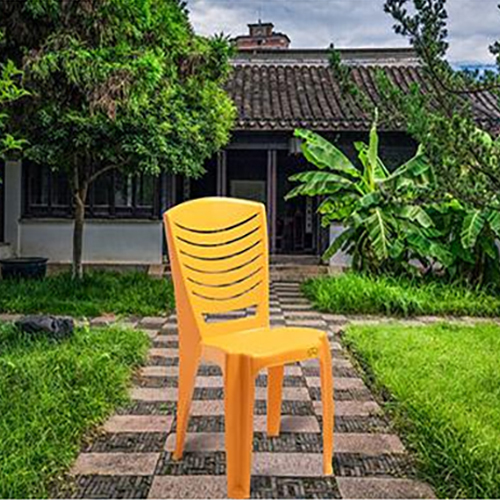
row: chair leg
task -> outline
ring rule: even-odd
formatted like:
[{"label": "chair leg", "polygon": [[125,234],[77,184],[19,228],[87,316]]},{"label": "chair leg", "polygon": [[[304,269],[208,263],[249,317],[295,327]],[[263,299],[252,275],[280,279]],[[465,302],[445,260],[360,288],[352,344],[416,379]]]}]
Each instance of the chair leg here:
[{"label": "chair leg", "polygon": [[276,366],[268,369],[268,380],[267,423],[267,430],[268,436],[278,436],[280,432],[281,413],[282,393],[282,389],[284,373],[284,366]]},{"label": "chair leg", "polygon": [[252,369],[251,361],[248,357],[237,355],[228,355],[226,360],[225,379],[225,436],[227,479],[227,493],[229,498],[250,498],[250,487],[253,445],[253,418],[255,391],[255,374]]},{"label": "chair leg", "polygon": [[332,466],[333,454],[334,424],[334,399],[333,386],[332,361],[329,343],[327,337],[325,337],[322,345],[320,357],[321,388],[323,415],[323,469],[325,475],[333,475],[333,464]]},{"label": "chair leg", "polygon": [[176,439],[176,445],[173,457],[176,460],[180,460],[183,454],[185,438],[189,419],[190,410],[195,384],[199,361],[196,357],[185,357],[181,356],[179,363],[178,401],[177,408]]}]

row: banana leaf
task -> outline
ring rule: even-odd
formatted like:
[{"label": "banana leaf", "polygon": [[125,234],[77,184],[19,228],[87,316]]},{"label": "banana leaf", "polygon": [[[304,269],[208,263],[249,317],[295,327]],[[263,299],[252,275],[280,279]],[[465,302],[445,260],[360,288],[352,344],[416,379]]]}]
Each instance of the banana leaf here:
[{"label": "banana leaf", "polygon": [[316,133],[303,129],[296,129],[295,136],[303,139],[302,150],[305,157],[309,162],[321,169],[335,170],[339,173],[355,179],[361,178],[361,174],[348,158],[336,147],[328,141]]},{"label": "banana leaf", "polygon": [[461,232],[461,241],[463,246],[467,249],[471,249],[475,246],[477,239],[479,235],[483,229],[486,223],[486,218],[484,214],[481,210],[472,210],[465,216]]},{"label": "banana leaf", "polygon": [[365,223],[368,234],[372,244],[372,248],[377,258],[381,261],[383,261],[387,259],[389,255],[389,227],[380,208],[376,208],[370,216],[365,219]]}]

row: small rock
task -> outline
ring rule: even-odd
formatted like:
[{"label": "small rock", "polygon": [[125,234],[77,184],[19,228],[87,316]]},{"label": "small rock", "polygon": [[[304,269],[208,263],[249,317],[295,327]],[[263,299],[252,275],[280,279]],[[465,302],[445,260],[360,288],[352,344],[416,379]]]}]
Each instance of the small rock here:
[{"label": "small rock", "polygon": [[48,316],[25,316],[14,323],[23,332],[33,337],[41,335],[45,335],[50,338],[57,340],[61,340],[72,336],[74,329],[74,322],[73,318]]}]

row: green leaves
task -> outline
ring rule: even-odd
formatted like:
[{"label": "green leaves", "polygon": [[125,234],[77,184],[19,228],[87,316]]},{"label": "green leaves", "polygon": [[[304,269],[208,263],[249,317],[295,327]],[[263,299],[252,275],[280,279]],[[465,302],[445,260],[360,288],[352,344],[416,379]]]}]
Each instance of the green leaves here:
[{"label": "green leaves", "polygon": [[489,225],[497,238],[500,239],[500,211],[493,211],[493,210],[486,214]]},{"label": "green leaves", "polygon": [[463,222],[461,234],[461,241],[463,246],[467,249],[471,249],[476,243],[478,237],[485,225],[486,219],[483,213],[479,210],[474,210],[467,214]]},{"label": "green leaves", "polygon": [[434,225],[432,218],[428,214],[421,206],[415,205],[404,205],[395,209],[395,213],[398,217],[409,220],[413,222],[417,222],[422,228],[429,228]]},{"label": "green leaves", "polygon": [[364,224],[365,224],[372,244],[372,248],[378,260],[383,261],[387,259],[389,255],[389,228],[386,220],[386,216],[380,208],[376,208],[370,216],[365,219]]},{"label": "green leaves", "polygon": [[303,139],[302,150],[305,157],[309,162],[321,169],[327,169],[336,171],[338,175],[343,175],[357,179],[361,176],[359,172],[352,163],[339,149],[316,133],[302,129],[298,129],[294,132],[296,137]]},{"label": "green leaves", "polygon": [[342,189],[348,190],[352,189],[352,185],[343,177],[332,173],[320,171],[312,171],[294,175],[289,179],[293,181],[301,182],[301,184],[286,195],[285,199],[289,199],[300,195],[311,196],[315,196],[333,194]]},{"label": "green leaves", "polygon": [[[27,88],[38,96],[30,105],[19,109],[22,129],[30,143],[27,153],[32,158],[44,158],[44,162],[54,169],[71,174],[73,168],[78,168],[80,178],[84,179],[97,170],[113,167],[129,171],[145,171],[157,174],[163,169],[195,176],[201,173],[205,161],[228,142],[236,110],[222,87],[230,69],[229,59],[232,49],[225,37],[206,38],[197,36],[190,25],[187,12],[180,2],[169,0],[111,0],[93,2],[91,8],[82,8],[82,2],[41,2],[37,0],[13,3],[7,14],[21,24],[17,30],[7,30],[6,46],[22,48],[27,41],[21,34],[33,32],[25,63]],[[0,27],[13,20],[7,17],[0,21]]]},{"label": "green leaves", "polygon": [[378,165],[378,154],[379,140],[377,130],[378,112],[376,109],[375,114],[375,118],[370,131],[370,136],[368,152],[368,161],[365,167],[365,178],[372,191],[374,188],[375,182],[375,178]]},{"label": "green leaves", "polygon": [[[74,192],[79,188],[81,195],[88,192],[89,185],[103,173],[115,169],[132,174],[142,172],[157,175],[163,170],[193,177],[201,175],[206,161],[228,142],[236,113],[234,106],[223,87],[230,70],[229,57],[232,51],[229,41],[222,37],[208,38],[197,36],[191,26],[184,3],[176,0],[102,0],[93,1],[26,0],[9,3],[8,9],[0,3],[0,32],[4,26],[16,26],[7,30],[2,60],[23,54],[23,82],[36,98],[26,105],[21,99],[16,113],[22,133],[29,143],[25,153],[30,159],[67,175]],[[18,76],[9,62],[1,74],[0,99],[21,96],[9,82]],[[4,146],[20,148],[21,144],[9,136],[4,141]],[[81,251],[77,248],[74,253],[76,262]],[[7,112],[1,107],[0,118]]]},{"label": "green leaves", "polygon": [[415,186],[421,188],[426,188],[434,185],[435,180],[434,177],[433,170],[429,161],[424,152],[422,147],[420,146],[415,156],[398,168],[389,176],[385,182],[392,185],[396,190],[403,190]]},{"label": "green leaves", "polygon": [[[446,0],[415,1],[403,0],[386,0],[385,9],[395,22],[394,26],[396,33],[404,36],[414,49],[422,67],[420,71],[426,78],[413,91],[405,92],[391,84],[388,91],[383,92],[379,84],[377,89],[388,115],[398,113],[399,122],[406,124],[408,132],[424,146],[436,175],[434,194],[442,200],[449,194],[460,200],[466,200],[471,207],[484,210],[488,207],[500,208],[500,141],[494,137],[497,120],[495,102],[500,94],[500,41],[495,42],[489,49],[497,57],[497,70],[483,72],[457,71],[447,61],[448,40]],[[491,98],[491,104],[485,104]]]},{"label": "green leaves", "polygon": [[324,196],[318,211],[321,215],[323,226],[327,227],[331,222],[342,223],[346,229],[331,245],[325,254],[323,259],[329,259],[340,250],[351,254],[354,268],[379,272],[387,268],[406,272],[410,268],[409,259],[415,258],[425,261],[428,255],[437,259],[439,255],[447,257],[437,244],[433,244],[431,235],[424,233],[433,227],[433,221],[424,207],[416,203],[417,198],[429,187],[432,178],[431,169],[422,149],[411,159],[391,174],[378,154],[379,140],[377,130],[377,115],[369,134],[369,145],[358,141],[354,145],[363,168],[359,172],[346,156],[335,146],[316,134],[305,130],[296,130],[296,135],[304,140],[302,147],[307,160],[317,166],[320,170],[295,175],[289,179],[300,184],[286,196]]},{"label": "green leaves", "polygon": [[22,73],[10,59],[4,65],[0,64],[0,159],[6,152],[19,151],[28,143],[25,140],[16,138],[10,133],[5,133],[2,137],[1,133],[7,128],[10,115],[4,110],[8,107],[6,106],[30,94],[25,89],[21,87],[19,83]]}]

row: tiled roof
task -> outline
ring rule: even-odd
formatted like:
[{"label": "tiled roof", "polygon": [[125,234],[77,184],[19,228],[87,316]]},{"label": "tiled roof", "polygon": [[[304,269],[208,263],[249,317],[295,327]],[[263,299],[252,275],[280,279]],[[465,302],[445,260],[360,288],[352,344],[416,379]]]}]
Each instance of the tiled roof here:
[{"label": "tiled roof", "polygon": [[[289,131],[299,127],[309,128],[320,131],[363,131],[369,128],[371,120],[353,98],[342,93],[338,82],[325,60],[300,59],[292,60],[288,54],[273,55],[273,60],[265,60],[257,58],[246,61],[242,58],[234,60],[232,77],[226,86],[238,109],[237,130],[268,131]],[[353,64],[352,75],[355,81],[374,103],[380,103],[375,84],[376,72],[383,69],[392,81],[403,90],[408,91],[411,84],[417,82],[430,93],[431,90],[424,80],[423,70],[412,60],[391,62],[386,56],[383,64]],[[471,97],[476,117],[481,124],[496,131],[500,131],[500,108],[496,98],[492,94],[485,93]],[[281,64],[279,58],[284,59]]]}]

